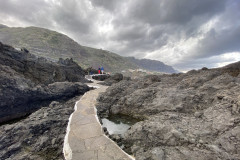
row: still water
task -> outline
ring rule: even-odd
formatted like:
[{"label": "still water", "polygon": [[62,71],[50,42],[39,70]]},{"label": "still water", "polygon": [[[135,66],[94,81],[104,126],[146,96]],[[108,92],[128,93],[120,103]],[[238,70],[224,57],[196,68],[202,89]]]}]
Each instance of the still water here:
[{"label": "still water", "polygon": [[139,120],[133,118],[128,116],[122,115],[111,115],[111,116],[107,118],[103,118],[102,121],[103,124],[101,125],[104,127],[106,127],[110,135],[113,134],[119,134],[123,135],[131,126],[139,121]]}]

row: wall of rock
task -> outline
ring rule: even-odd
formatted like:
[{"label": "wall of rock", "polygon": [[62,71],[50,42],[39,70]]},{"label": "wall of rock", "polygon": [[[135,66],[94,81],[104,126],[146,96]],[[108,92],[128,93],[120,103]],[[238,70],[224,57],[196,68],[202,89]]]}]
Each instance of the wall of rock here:
[{"label": "wall of rock", "polygon": [[57,63],[51,62],[43,58],[38,58],[34,56],[25,50],[20,51],[16,50],[10,46],[0,43],[0,102],[0,123],[24,116],[31,113],[40,107],[42,102],[51,102],[52,100],[68,98],[73,97],[78,94],[82,94],[89,90],[87,86],[80,82],[88,82],[84,77],[84,71],[71,59],[61,60]]},{"label": "wall of rock", "polygon": [[1,136],[0,141],[0,159],[13,159],[22,160],[31,159],[35,160],[56,159],[64,159],[62,151],[64,139],[68,122],[69,116],[73,112],[75,103],[79,98],[79,96],[91,89],[83,83],[88,81],[84,77],[84,72],[81,67],[76,64],[72,59],[60,59],[59,62],[51,62],[46,59],[34,56],[25,48],[19,51],[7,45],[0,43],[0,132]]}]

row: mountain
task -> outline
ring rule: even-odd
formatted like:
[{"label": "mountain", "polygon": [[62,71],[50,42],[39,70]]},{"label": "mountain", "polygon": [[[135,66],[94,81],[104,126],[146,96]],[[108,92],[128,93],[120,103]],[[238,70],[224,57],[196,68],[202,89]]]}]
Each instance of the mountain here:
[{"label": "mountain", "polygon": [[60,58],[66,59],[67,58],[71,58],[84,68],[92,67],[96,69],[99,67],[103,66],[107,72],[119,72],[123,70],[134,69],[140,69],[138,68],[155,71],[171,73],[175,73],[174,69],[158,61],[154,61],[145,59],[138,62],[138,60],[134,58],[126,58],[105,50],[100,49],[96,49],[80,45],[76,42],[67,36],[63,34],[57,32],[42,28],[34,27],[28,27],[24,28],[18,27],[9,27],[0,24],[0,41],[6,44],[8,44],[16,48],[20,48],[24,47],[28,50],[33,54],[40,57],[44,57],[53,61],[56,61]]},{"label": "mountain", "polygon": [[12,27],[8,27],[4,26],[0,26],[0,39],[3,43],[11,45],[16,48],[20,48],[24,47],[28,49],[31,53],[37,56],[44,57],[51,60],[56,61],[60,58],[72,58],[81,66],[85,68],[90,67],[98,68],[99,67],[104,66],[106,71],[114,72],[129,69],[136,69],[140,67],[130,62],[123,57],[111,52],[100,49],[96,49],[80,45],[76,42],[67,36],[63,34],[53,31],[46,29],[36,27],[18,28]]},{"label": "mountain", "polygon": [[137,59],[133,57],[127,57],[128,60],[137,65],[141,68],[152,71],[162,72],[169,73],[177,73],[179,72],[172,67],[167,65],[160,61],[147,59]]},{"label": "mountain", "polygon": [[0,24],[0,29],[3,28],[7,28],[7,26],[2,24]]}]

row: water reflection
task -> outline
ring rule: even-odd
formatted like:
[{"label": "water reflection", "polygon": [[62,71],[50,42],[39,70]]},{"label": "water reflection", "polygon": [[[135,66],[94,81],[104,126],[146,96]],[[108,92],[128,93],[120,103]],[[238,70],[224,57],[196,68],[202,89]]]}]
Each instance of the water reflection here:
[{"label": "water reflection", "polygon": [[132,125],[139,121],[139,120],[133,118],[128,116],[122,115],[111,115],[111,116],[107,118],[103,118],[102,121],[103,124],[101,125],[104,127],[106,127],[110,135],[113,134],[121,134],[121,135],[125,133]]}]

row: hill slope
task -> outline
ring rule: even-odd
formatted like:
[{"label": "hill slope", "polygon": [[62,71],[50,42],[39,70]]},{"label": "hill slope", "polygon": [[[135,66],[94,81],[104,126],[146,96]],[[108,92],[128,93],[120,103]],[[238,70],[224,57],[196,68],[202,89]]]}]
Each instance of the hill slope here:
[{"label": "hill slope", "polygon": [[[111,52],[100,49],[96,49],[80,45],[76,42],[67,36],[63,34],[53,31],[46,29],[35,27],[28,27],[24,28],[18,27],[9,27],[0,24],[0,39],[3,43],[11,45],[16,48],[20,48],[24,47],[28,49],[31,53],[37,56],[44,57],[51,60],[56,61],[60,58],[73,58],[78,64],[84,68],[90,67],[97,68],[103,66],[107,72],[118,72],[123,70],[132,69],[139,69],[139,68],[161,72],[174,73],[174,69],[165,69],[170,67],[161,62],[157,61],[153,61],[158,65],[161,63],[160,67],[154,67],[158,69],[152,69],[152,60],[143,60],[144,64],[133,61],[128,58],[123,57]],[[148,64],[151,67],[147,67]]]},{"label": "hill slope", "polygon": [[137,65],[141,68],[152,71],[162,72],[171,73],[176,73],[179,71],[177,71],[172,67],[167,65],[160,61],[147,59],[137,59],[133,57],[127,57],[128,60]]},{"label": "hill slope", "polygon": [[116,54],[105,51],[100,49],[96,49],[79,45],[78,43],[71,39],[67,36],[54,31],[51,31],[47,29],[40,28],[34,27],[20,28],[0,27],[0,41],[7,44],[11,45],[17,48],[21,48],[24,47],[28,49],[32,53],[38,56],[44,57],[56,61],[60,58],[72,58],[80,65],[84,67],[88,67],[93,66],[91,67],[97,68],[103,65],[107,71],[117,71],[126,69],[130,68],[132,69],[136,69],[139,67],[134,64],[128,61],[124,58]]}]

